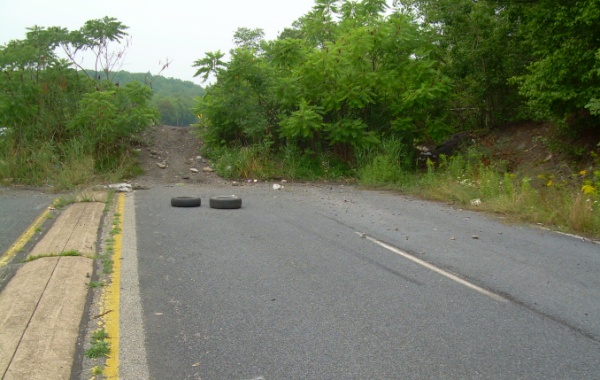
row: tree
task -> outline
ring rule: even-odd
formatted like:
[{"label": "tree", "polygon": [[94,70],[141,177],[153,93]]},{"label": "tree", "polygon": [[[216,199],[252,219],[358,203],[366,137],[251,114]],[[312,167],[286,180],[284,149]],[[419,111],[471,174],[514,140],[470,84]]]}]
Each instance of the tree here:
[{"label": "tree", "polygon": [[511,19],[504,2],[460,0],[400,0],[401,3],[421,18],[426,26],[433,27],[437,34],[437,57],[443,64],[444,71],[455,82],[453,104],[450,108],[456,124],[462,124],[463,129],[495,127],[514,117],[519,101],[516,88],[508,82],[510,77],[523,73],[523,63],[528,57],[517,35],[517,27]]},{"label": "tree", "polygon": [[241,27],[235,31],[233,41],[237,48],[244,48],[259,51],[261,43],[264,37],[264,32],[261,28],[252,29]]},{"label": "tree", "polygon": [[242,46],[233,50],[231,60],[218,73],[216,83],[208,88],[205,97],[198,102],[197,112],[201,115],[207,146],[267,143],[273,150],[295,145],[301,149],[332,152],[339,157],[350,161],[355,150],[373,146],[384,137],[399,135],[408,142],[429,137],[438,139],[449,133],[443,111],[451,85],[433,58],[434,41],[411,17],[397,10],[387,16],[384,1],[366,0],[361,2],[318,0],[312,11],[293,24],[297,33],[289,31],[285,34],[296,38],[280,36],[277,40],[263,43],[261,52]]},{"label": "tree", "polygon": [[105,79],[111,80],[110,74],[121,65],[129,44],[127,40],[125,45],[116,50],[110,50],[111,43],[115,43],[119,44],[122,40],[127,38],[127,27],[116,19],[109,17],[105,17],[102,19],[89,20],[78,30],[72,31],[65,35],[60,44],[72,63],[85,72],[87,71],[77,57],[78,53],[89,51],[95,56],[94,71],[103,73]]},{"label": "tree", "polygon": [[221,70],[225,67],[225,63],[221,60],[225,55],[219,50],[216,52],[207,52],[203,59],[196,60],[192,66],[194,67],[198,67],[198,69],[194,75],[194,77],[202,75],[203,82],[207,80],[212,73],[217,78]]},{"label": "tree", "polygon": [[[86,75],[73,68],[78,66],[76,53],[89,50],[95,52],[98,61],[102,66],[102,71],[108,78],[113,67],[111,55],[108,51],[109,43],[121,41],[126,35],[124,25],[112,18],[88,21],[80,30],[72,32],[60,27],[34,27],[29,29],[24,40],[16,40],[0,47],[0,121],[11,131],[0,145],[0,160],[3,164],[2,174],[19,181],[27,182],[46,179],[62,169],[68,160],[83,162],[82,156],[88,157],[98,170],[106,171],[121,163],[121,155],[125,154],[130,137],[155,121],[157,117],[156,111],[148,102],[152,92],[146,85],[136,84],[120,87],[108,80]],[[71,62],[59,58],[55,52],[58,47],[66,48],[70,53]]]},{"label": "tree", "polygon": [[581,126],[578,122],[588,126],[600,127],[600,119],[597,115],[590,117],[586,107],[594,113],[594,101],[600,93],[600,29],[598,22],[600,18],[600,2],[593,0],[576,1],[568,0],[553,1],[544,0],[533,3],[510,2],[515,21],[519,23],[519,32],[533,53],[533,58],[527,67],[527,72],[514,78],[514,83],[518,84],[521,94],[529,100],[529,105],[540,119],[552,119],[566,125],[567,118],[571,120],[569,128],[575,130]]}]

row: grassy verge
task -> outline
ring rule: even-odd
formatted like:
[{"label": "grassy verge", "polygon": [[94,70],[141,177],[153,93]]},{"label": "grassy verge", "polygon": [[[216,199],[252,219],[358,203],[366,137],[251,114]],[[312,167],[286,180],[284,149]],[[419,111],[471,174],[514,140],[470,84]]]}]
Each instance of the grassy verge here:
[{"label": "grassy verge", "polygon": [[33,140],[30,145],[18,146],[8,141],[0,141],[0,183],[5,185],[16,184],[36,186],[50,186],[57,191],[69,190],[100,182],[118,182],[124,178],[129,178],[143,173],[132,153],[125,149],[120,155],[115,155],[108,164],[100,165],[100,161],[90,153],[90,148],[81,140],[74,139],[63,144],[47,141]]},{"label": "grassy verge", "polygon": [[309,149],[303,150],[293,146],[288,147],[279,152],[272,151],[268,145],[263,144],[247,147],[225,148],[214,150],[206,154],[214,163],[214,167],[217,173],[224,178],[237,179],[277,179],[300,180],[339,179],[351,177],[352,173],[348,166],[331,154],[317,153]]},{"label": "grassy verge", "polygon": [[316,154],[308,150],[301,151],[297,148],[290,148],[278,153],[271,152],[268,146],[258,146],[219,150],[209,153],[217,173],[226,178],[307,180],[328,180],[353,179],[360,185],[368,188],[393,190],[431,200],[448,202],[463,208],[483,211],[500,215],[511,221],[540,224],[552,229],[594,237],[600,237],[600,158],[593,167],[577,173],[567,180],[558,181],[548,176],[532,178],[517,172],[513,173],[506,170],[505,162],[491,163],[475,149],[450,158],[441,158],[438,163],[426,162],[422,170],[416,170],[411,151],[403,141],[391,139],[383,142],[376,147],[355,152],[355,161],[352,166],[344,164],[331,155]]},{"label": "grassy verge", "polygon": [[510,220],[544,225],[548,228],[595,237],[600,237],[600,172],[590,173],[582,171],[569,180],[558,184],[550,180],[544,180],[542,185],[533,186],[532,178],[519,174],[505,171],[501,162],[493,166],[483,164],[480,160],[459,155],[448,159],[442,158],[438,164],[428,162],[426,172],[417,172],[403,171],[388,162],[387,158],[379,156],[359,171],[360,175],[359,183],[370,188],[386,188],[432,200],[448,202],[464,208],[483,211],[501,215]]}]

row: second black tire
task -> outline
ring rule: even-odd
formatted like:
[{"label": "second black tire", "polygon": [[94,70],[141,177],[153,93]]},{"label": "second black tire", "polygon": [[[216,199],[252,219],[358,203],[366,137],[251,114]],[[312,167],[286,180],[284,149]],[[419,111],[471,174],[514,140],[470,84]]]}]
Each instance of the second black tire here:
[{"label": "second black tire", "polygon": [[233,196],[214,196],[209,199],[209,204],[211,208],[218,209],[237,209],[241,208],[242,203],[242,199],[236,196],[232,195]]}]

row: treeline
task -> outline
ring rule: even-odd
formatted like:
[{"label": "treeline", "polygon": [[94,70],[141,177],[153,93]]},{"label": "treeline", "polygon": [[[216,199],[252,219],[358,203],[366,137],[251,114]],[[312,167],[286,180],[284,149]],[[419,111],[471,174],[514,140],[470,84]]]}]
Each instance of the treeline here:
[{"label": "treeline", "polygon": [[[126,26],[112,17],[88,21],[79,29],[70,31],[61,27],[29,27],[25,39],[11,41],[0,47],[0,125],[4,128],[0,139],[0,179],[7,183],[46,184],[62,188],[90,182],[98,175],[119,178],[133,174],[135,167],[131,165],[131,142],[136,134],[158,121],[158,111],[151,105],[152,90],[140,82],[134,81],[118,86],[111,80],[111,68],[115,66],[114,58],[122,57],[123,50],[112,51],[111,45],[122,46],[121,42],[127,37]],[[81,67],[79,57],[82,52],[92,52],[97,58],[93,72]],[[60,57],[57,51],[62,51],[69,59]]]},{"label": "treeline", "polygon": [[367,150],[381,149],[385,140],[403,141],[407,149],[422,141],[439,141],[459,131],[495,128],[516,120],[549,120],[561,126],[565,132],[576,134],[586,128],[598,128],[600,124],[600,2],[593,0],[498,1],[494,0],[361,0],[316,0],[313,9],[271,41],[264,40],[262,29],[239,28],[233,37],[236,45],[226,63],[222,51],[211,52],[195,62],[198,76],[216,79],[197,104],[197,112],[202,115],[200,126],[209,148],[217,149],[259,145],[278,152],[292,147],[301,151],[328,152],[351,164]]},{"label": "treeline", "polygon": [[197,122],[197,116],[194,110],[196,98],[204,95],[204,88],[190,81],[186,81],[174,78],[169,78],[159,75],[153,75],[150,73],[132,73],[125,71],[111,73],[112,82],[124,84],[136,81],[146,85],[152,89],[153,93],[151,104],[157,108],[160,114],[160,123],[168,125],[179,126],[187,126]]}]

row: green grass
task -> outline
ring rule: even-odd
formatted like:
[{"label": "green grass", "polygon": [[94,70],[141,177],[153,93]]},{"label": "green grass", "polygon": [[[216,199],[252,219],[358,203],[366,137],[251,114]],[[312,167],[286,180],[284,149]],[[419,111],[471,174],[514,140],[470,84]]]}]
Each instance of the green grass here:
[{"label": "green grass", "polygon": [[425,172],[407,172],[398,175],[398,167],[389,162],[375,161],[377,165],[367,164],[360,171],[359,183],[369,188],[386,188],[432,200],[447,202],[466,209],[478,210],[500,215],[511,221],[541,224],[551,229],[597,237],[600,236],[600,196],[591,193],[585,194],[581,191],[581,179],[574,178],[571,184],[556,185],[548,181],[547,185],[534,187],[532,179],[517,173],[506,172],[502,161],[494,166],[484,166],[480,160],[458,155],[449,159],[441,159],[438,165],[429,163]]},{"label": "green grass", "polygon": [[91,342],[91,346],[85,353],[86,357],[91,359],[95,359],[108,356],[110,353],[110,345],[107,341],[108,335],[104,329],[98,329],[92,333]]},{"label": "green grass", "polygon": [[76,257],[83,256],[83,254],[75,250],[69,250],[71,251],[67,251],[60,253],[53,253],[34,255],[28,257],[23,261],[25,262],[29,262],[43,258],[56,257]]},{"label": "green grass", "polygon": [[100,288],[104,286],[104,283],[99,281],[90,281],[88,285],[89,288]]},{"label": "green grass", "polygon": [[[102,262],[103,274],[111,274],[113,271],[114,262],[113,258],[115,241],[114,236],[122,232],[119,226],[121,217],[120,213],[114,213],[113,218],[111,231],[109,233],[110,237],[106,238],[104,241],[105,247],[102,253],[98,256]],[[111,200],[112,203],[112,197]]]},{"label": "green grass", "polygon": [[76,197],[71,195],[67,196],[63,196],[58,198],[54,201],[53,206],[57,209],[61,209],[76,202]]},{"label": "green grass", "polygon": [[484,166],[487,156],[485,151],[472,148],[464,154],[446,158],[442,157],[437,163],[427,162],[425,170],[416,170],[415,159],[411,148],[400,139],[386,139],[378,145],[355,151],[353,165],[343,164],[332,155],[317,154],[292,146],[284,148],[282,152],[273,152],[265,144],[242,148],[213,150],[210,154],[218,174],[227,178],[311,180],[327,179],[336,180],[355,177],[360,185],[368,188],[392,190],[417,196],[426,199],[447,202],[463,208],[477,210],[502,215],[505,219],[514,221],[541,224],[549,228],[596,237],[600,235],[600,157],[595,169],[583,171],[568,184],[555,184],[548,180],[545,187],[524,175],[507,171],[507,162],[499,161]]},{"label": "green grass", "polygon": [[224,178],[237,179],[256,179],[267,180],[276,179],[303,180],[307,181],[327,179],[336,180],[350,177],[352,174],[349,166],[331,154],[316,153],[310,150],[301,151],[298,147],[288,146],[278,153],[271,150],[268,145],[260,144],[248,147],[222,148],[204,154],[213,161],[216,172]]},{"label": "green grass", "polygon": [[131,178],[144,173],[134,155],[127,150],[117,151],[107,160],[100,161],[92,155],[93,150],[83,138],[79,139],[74,138],[61,143],[39,139],[33,139],[26,144],[18,145],[8,138],[5,142],[0,141],[0,183],[29,185],[34,186],[51,186],[55,191],[70,190],[100,182],[118,182],[126,178]]},{"label": "green grass", "polygon": [[91,371],[92,375],[97,376],[101,376],[103,373],[103,368],[98,366],[94,366]]}]

